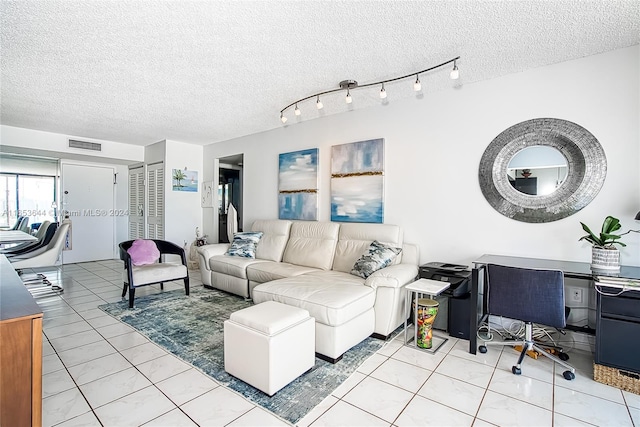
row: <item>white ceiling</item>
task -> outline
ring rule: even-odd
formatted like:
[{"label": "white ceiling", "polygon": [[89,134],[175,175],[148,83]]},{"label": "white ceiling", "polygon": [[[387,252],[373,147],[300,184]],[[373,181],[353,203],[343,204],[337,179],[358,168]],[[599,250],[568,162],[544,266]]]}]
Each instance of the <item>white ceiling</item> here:
[{"label": "white ceiling", "polygon": [[[455,84],[465,84],[640,43],[640,1],[547,0],[543,1],[271,1],[70,1],[1,1],[1,124],[85,137],[145,145],[165,139],[201,144],[221,141],[282,126],[278,111],[297,99],[336,87],[341,80],[354,79],[362,84],[412,73],[459,56],[460,80],[456,83],[448,78],[450,66],[421,77],[424,93],[448,89]],[[363,88],[352,92],[354,103],[347,107],[342,93],[322,98],[326,108],[318,113],[312,100],[300,105],[303,120],[381,103],[375,88]],[[411,79],[386,86],[390,103],[413,95]],[[297,121],[290,110],[288,126]]]}]

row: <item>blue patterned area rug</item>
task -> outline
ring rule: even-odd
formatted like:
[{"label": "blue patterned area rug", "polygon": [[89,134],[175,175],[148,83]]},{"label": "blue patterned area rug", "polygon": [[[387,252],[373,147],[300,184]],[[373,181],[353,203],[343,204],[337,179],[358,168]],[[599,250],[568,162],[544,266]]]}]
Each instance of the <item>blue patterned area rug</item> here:
[{"label": "blue patterned area rug", "polygon": [[251,401],[293,424],[297,422],[341,384],[368,358],[386,343],[382,340],[368,338],[345,353],[342,360],[334,365],[316,357],[314,367],[271,397],[225,372],[223,346],[223,323],[231,313],[252,305],[239,297],[215,290],[197,288],[192,290],[190,296],[186,296],[183,290],[170,291],[136,298],[134,309],[129,309],[127,300],[99,306],[103,311],[128,324],[168,351],[196,367],[223,385],[238,392]]}]

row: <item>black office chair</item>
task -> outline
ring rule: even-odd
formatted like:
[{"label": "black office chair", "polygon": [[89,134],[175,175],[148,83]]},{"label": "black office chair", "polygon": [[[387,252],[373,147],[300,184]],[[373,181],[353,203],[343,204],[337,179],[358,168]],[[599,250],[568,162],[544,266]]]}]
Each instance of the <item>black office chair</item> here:
[{"label": "black office chair", "polygon": [[564,361],[546,351],[533,341],[533,323],[545,325],[557,328],[562,328],[566,327],[563,272],[555,270],[541,270],[510,267],[492,264],[487,264],[487,278],[485,290],[489,314],[522,321],[525,326],[525,332],[522,340],[494,341],[488,341],[478,349],[482,354],[487,352],[486,345],[499,345],[506,346],[523,345],[517,364],[512,367],[512,372],[517,375],[521,374],[521,365],[528,350],[534,350],[567,368],[563,375],[564,379],[571,380],[575,378],[575,369]]}]

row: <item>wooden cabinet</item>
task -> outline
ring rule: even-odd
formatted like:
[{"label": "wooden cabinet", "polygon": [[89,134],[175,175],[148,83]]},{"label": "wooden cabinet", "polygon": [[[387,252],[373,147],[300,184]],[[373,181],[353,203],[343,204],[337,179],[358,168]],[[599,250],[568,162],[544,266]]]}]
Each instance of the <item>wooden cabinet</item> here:
[{"label": "wooden cabinet", "polygon": [[42,426],[42,312],[4,255],[0,255],[0,426]]}]

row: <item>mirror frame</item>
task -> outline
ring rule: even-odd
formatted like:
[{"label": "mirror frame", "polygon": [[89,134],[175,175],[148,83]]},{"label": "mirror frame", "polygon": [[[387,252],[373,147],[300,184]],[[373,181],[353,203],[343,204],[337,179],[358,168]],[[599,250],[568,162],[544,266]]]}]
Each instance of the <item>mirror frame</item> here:
[{"label": "mirror frame", "polygon": [[[579,211],[591,202],[601,189],[606,177],[607,163],[605,153],[597,139],[588,131],[575,123],[560,119],[548,118],[539,118],[525,121],[512,126],[501,133],[489,144],[481,159],[479,169],[479,183],[484,196],[491,206],[503,215],[515,220],[533,223],[541,223],[555,221],[569,216]],[[507,167],[511,159],[516,153],[525,148],[540,145],[550,146],[560,151],[567,161],[567,178],[552,194],[531,196],[517,191],[509,182],[507,175]]]}]

